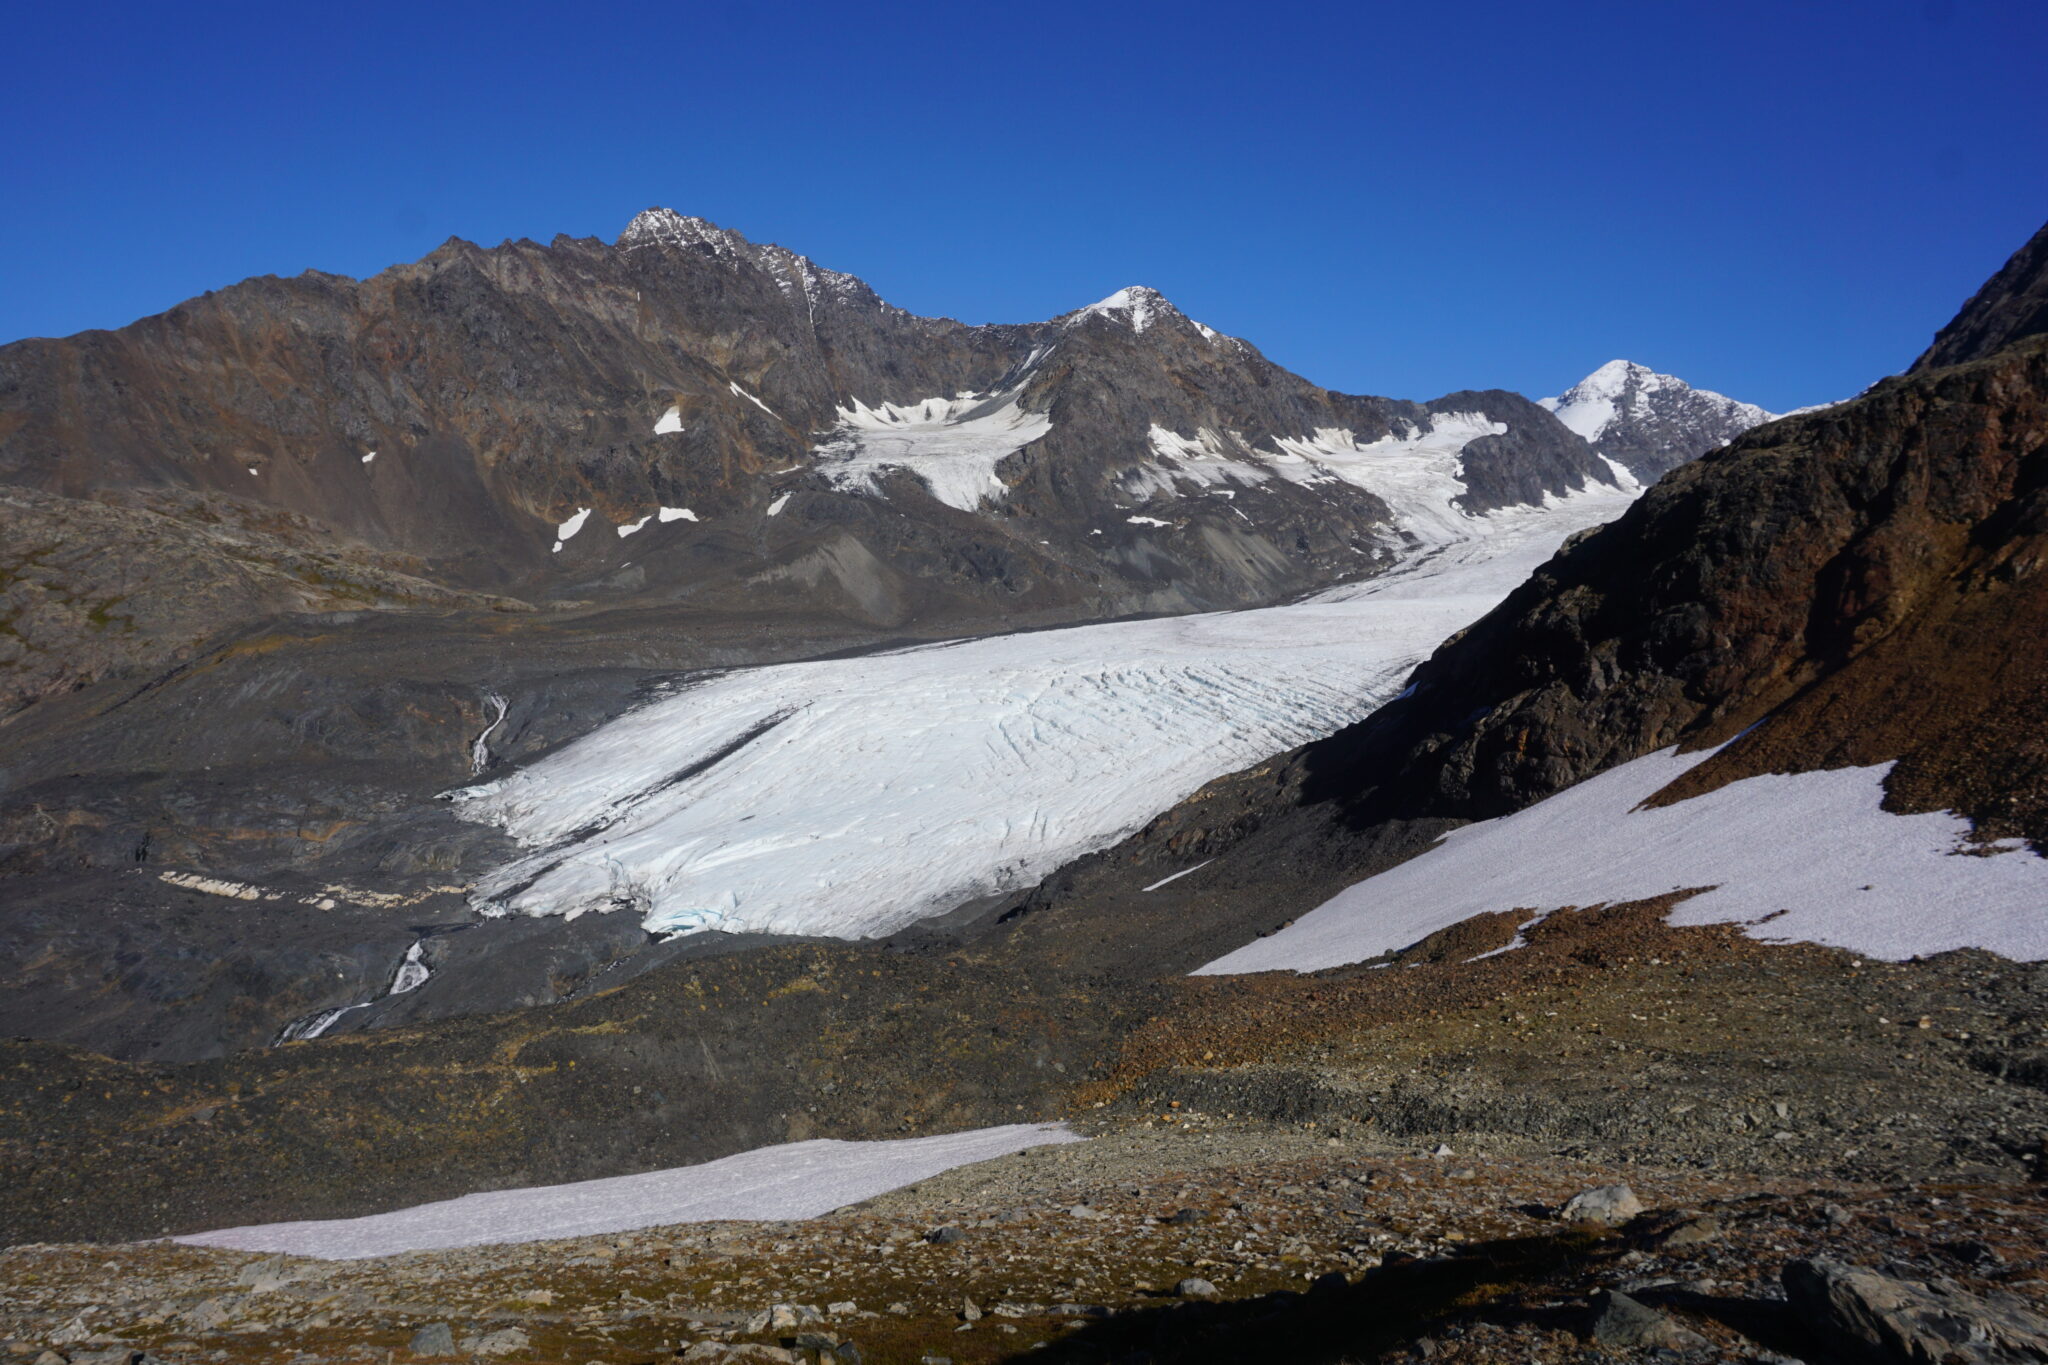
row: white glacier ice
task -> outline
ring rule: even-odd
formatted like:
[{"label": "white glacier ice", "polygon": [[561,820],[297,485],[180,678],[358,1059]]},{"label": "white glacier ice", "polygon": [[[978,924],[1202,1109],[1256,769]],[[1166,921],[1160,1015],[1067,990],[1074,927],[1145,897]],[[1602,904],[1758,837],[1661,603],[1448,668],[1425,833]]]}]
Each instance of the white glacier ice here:
[{"label": "white glacier ice", "polygon": [[1540,508],[1444,519],[1469,534],[1380,577],[1292,606],[1000,636],[856,657],[739,670],[694,682],[497,781],[454,794],[461,815],[502,826],[530,851],[479,881],[476,902],[494,913],[559,914],[628,909],[657,933],[709,928],[854,937],[883,934],[980,896],[1028,886],[1070,859],[1112,843],[1210,780],[1360,719],[1398,691],[1415,662],[1498,602],[1570,533],[1618,515],[1628,497],[1603,487]]},{"label": "white glacier ice", "polygon": [[1001,460],[1044,436],[1051,428],[1050,415],[1021,408],[1021,387],[993,396],[968,395],[952,398],[932,398],[906,405],[884,403],[872,409],[856,398],[841,414],[834,435],[815,449],[817,465],[838,487],[878,493],[880,474],[889,469],[907,470],[924,481],[937,501],[965,511],[975,511],[985,498],[1000,498],[1007,490],[994,471]]},{"label": "white glacier ice", "polygon": [[1310,971],[1357,962],[1401,948],[1477,914],[1525,908],[1534,912],[1647,898],[1686,888],[1714,888],[1680,902],[1669,917],[1673,924],[1738,923],[1759,940],[1819,942],[1890,960],[1972,946],[2025,961],[2048,958],[2048,860],[2016,848],[1963,853],[1968,822],[1950,813],[1894,814],[1880,808],[1889,765],[1748,778],[1672,805],[1643,809],[1640,803],[1710,755],[1666,750],[1621,765],[1512,815],[1456,829],[1424,854],[1348,888],[1294,923],[1198,969],[1197,975],[1278,970]]},{"label": "white glacier ice", "polygon": [[1446,545],[1475,535],[1474,519],[1452,501],[1468,490],[1462,478],[1462,451],[1477,438],[1506,433],[1508,426],[1477,413],[1434,413],[1425,428],[1408,428],[1362,443],[1349,429],[1319,429],[1309,438],[1275,440],[1280,451],[1320,477],[1340,479],[1371,492],[1388,504],[1396,523],[1427,545]]},{"label": "white glacier ice", "polygon": [[1060,1124],[1020,1124],[896,1141],[816,1140],[761,1148],[693,1166],[559,1185],[495,1191],[357,1218],[276,1223],[196,1233],[171,1239],[184,1244],[336,1260],[362,1259],[408,1252],[600,1235],[658,1226],[724,1220],[795,1220],[811,1218],[952,1169],[1034,1147],[1084,1140]]},{"label": "white glacier ice", "polygon": [[1462,452],[1475,439],[1507,432],[1508,427],[1477,412],[1432,413],[1424,426],[1403,425],[1383,437],[1361,442],[1350,428],[1321,428],[1306,436],[1275,438],[1271,452],[1203,427],[1188,437],[1154,424],[1148,434],[1153,460],[1128,474],[1123,487],[1134,497],[1177,496],[1188,488],[1232,494],[1227,485],[1252,486],[1276,477],[1300,484],[1346,482],[1375,494],[1390,506],[1396,522],[1426,545],[1445,545],[1484,534],[1484,528],[1453,501],[1468,490],[1462,478]]}]

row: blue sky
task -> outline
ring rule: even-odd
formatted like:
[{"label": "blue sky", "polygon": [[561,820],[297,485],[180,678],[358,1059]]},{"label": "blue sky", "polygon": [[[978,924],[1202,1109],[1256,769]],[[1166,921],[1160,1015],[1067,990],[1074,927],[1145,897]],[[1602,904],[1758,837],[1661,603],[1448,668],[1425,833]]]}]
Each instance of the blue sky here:
[{"label": "blue sky", "polygon": [[16,6],[0,54],[6,208],[0,215],[0,339],[118,325],[248,275],[318,269],[363,276],[445,240],[615,234],[638,208],[664,203],[866,277],[892,303],[973,322],[1041,319],[1141,282],[1322,385],[1422,399],[1459,386],[1551,393],[1618,355],[1775,408],[1841,397],[1908,363],[1942,322],[2048,215],[2048,8],[2037,0],[1902,0],[1543,4],[906,4],[381,4]]}]

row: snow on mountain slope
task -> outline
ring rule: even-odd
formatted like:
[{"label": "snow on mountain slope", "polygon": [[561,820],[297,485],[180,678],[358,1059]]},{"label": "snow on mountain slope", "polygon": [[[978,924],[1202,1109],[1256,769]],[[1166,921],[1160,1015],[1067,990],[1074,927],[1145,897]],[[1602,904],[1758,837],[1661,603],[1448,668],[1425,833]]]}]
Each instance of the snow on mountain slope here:
[{"label": "snow on mountain slope", "polygon": [[1154,424],[1148,434],[1154,460],[1128,473],[1122,486],[1134,497],[1248,487],[1276,477],[1298,484],[1348,483],[1379,496],[1393,514],[1394,524],[1424,545],[1446,545],[1482,534],[1481,523],[1456,504],[1468,489],[1461,476],[1463,451],[1474,439],[1507,432],[1508,426],[1477,413],[1451,412],[1431,415],[1423,424],[1407,424],[1380,439],[1362,442],[1349,428],[1319,428],[1307,437],[1276,437],[1271,451],[1247,445],[1242,439],[1201,427],[1190,437]]},{"label": "snow on mountain slope", "polygon": [[1397,524],[1426,545],[1446,545],[1472,536],[1473,518],[1455,504],[1467,489],[1460,476],[1462,451],[1476,438],[1504,433],[1508,426],[1476,413],[1443,413],[1434,415],[1429,425],[1361,444],[1350,431],[1319,430],[1308,440],[1279,439],[1276,443],[1285,455],[1303,461],[1325,477],[1342,479],[1375,494],[1388,504]]},{"label": "snow on mountain slope", "polygon": [[406,1252],[598,1235],[691,1222],[808,1219],[958,1167],[1037,1147],[1085,1140],[1060,1124],[1022,1124],[887,1142],[818,1140],[761,1148],[693,1166],[559,1185],[492,1191],[360,1218],[276,1223],[197,1233],[172,1239],[183,1244],[341,1260],[377,1257]]},{"label": "snow on mountain slope", "polygon": [[1650,480],[1672,467],[1727,442],[1743,432],[1775,418],[1764,408],[1691,386],[1674,376],[1654,372],[1645,366],[1617,359],[1602,366],[1563,394],[1537,401],[1602,455],[1619,462],[1639,476]]},{"label": "snow on mountain slope", "polygon": [[564,914],[631,909],[651,931],[731,930],[854,937],[883,934],[978,897],[1030,886],[1063,863],[1115,841],[1210,780],[1360,719],[1394,694],[1420,658],[1497,603],[1572,532],[1617,516],[1628,496],[1605,488],[1548,505],[1462,519],[1469,535],[1378,578],[1292,606],[993,637],[881,654],[736,671],[689,685],[498,781],[454,795],[464,817],[498,824],[533,851],[480,881],[474,899],[490,913]]},{"label": "snow on mountain slope", "polygon": [[1969,822],[1948,812],[1902,815],[1880,809],[1890,765],[1752,777],[1668,806],[1644,809],[1641,803],[1711,754],[1664,750],[1616,767],[1512,815],[1459,828],[1424,854],[1356,884],[1282,930],[1203,966],[1196,974],[1220,975],[1275,970],[1313,971],[1365,960],[1413,943],[1478,914],[1522,908],[1538,911],[1648,898],[1681,889],[1713,887],[1680,903],[1669,917],[1675,925],[1735,923],[1763,941],[1822,943],[1892,960],[1973,946],[2025,961],[2048,958],[2048,861],[2014,842],[1968,845]]},{"label": "snow on mountain slope", "polygon": [[1048,414],[1022,410],[1019,390],[992,396],[965,394],[952,399],[934,398],[907,405],[886,403],[871,409],[857,399],[843,410],[835,435],[815,449],[816,462],[837,487],[870,492],[879,491],[878,477],[887,469],[905,469],[924,481],[938,501],[971,513],[984,498],[999,497],[1007,490],[993,472],[1002,459],[1046,435],[1052,424]]}]

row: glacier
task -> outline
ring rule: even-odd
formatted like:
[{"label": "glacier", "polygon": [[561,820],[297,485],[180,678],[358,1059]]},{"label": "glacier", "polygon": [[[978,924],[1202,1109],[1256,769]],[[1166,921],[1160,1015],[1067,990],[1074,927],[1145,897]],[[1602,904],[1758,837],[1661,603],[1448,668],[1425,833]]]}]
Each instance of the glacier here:
[{"label": "glacier", "polygon": [[[1618,516],[1631,494],[1600,486],[1566,498],[1477,517],[1441,509],[1422,552],[1380,576],[1287,606],[987,637],[853,657],[736,670],[691,681],[502,779],[449,794],[462,817],[504,828],[526,850],[476,883],[472,902],[485,913],[571,916],[596,911],[632,912],[653,933],[719,930],[856,938],[883,935],[976,899],[1029,887],[1066,862],[1112,844],[1213,779],[1360,720],[1398,692],[1412,668],[1449,635],[1487,612],[1574,532]],[[1410,469],[1411,497],[1439,476]]]},{"label": "glacier", "polygon": [[814,453],[819,468],[838,488],[873,493],[881,491],[880,477],[888,470],[906,470],[925,482],[935,500],[964,511],[974,512],[985,498],[1001,498],[1008,490],[994,471],[1001,461],[1047,434],[1051,428],[1050,416],[1021,408],[1022,380],[1015,388],[998,395],[963,394],[951,399],[933,398],[905,405],[884,402],[873,409],[857,399],[838,411],[840,419],[832,437],[818,445]]}]

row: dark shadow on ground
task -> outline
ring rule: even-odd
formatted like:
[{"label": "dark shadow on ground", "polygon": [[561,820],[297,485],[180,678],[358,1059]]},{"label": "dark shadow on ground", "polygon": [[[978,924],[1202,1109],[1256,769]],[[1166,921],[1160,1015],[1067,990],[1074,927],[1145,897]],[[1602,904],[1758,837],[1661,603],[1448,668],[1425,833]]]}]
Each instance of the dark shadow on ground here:
[{"label": "dark shadow on ground", "polygon": [[[1329,1277],[1307,1293],[1279,1292],[1224,1302],[1179,1301],[1092,1322],[1051,1345],[1013,1355],[1007,1360],[1076,1365],[1128,1362],[1132,1365],[1204,1365],[1265,1359],[1319,1365],[1362,1360],[1479,1323],[1582,1334],[1591,1326],[1586,1298],[1594,1286],[1593,1273],[1628,1249],[1628,1242],[1596,1231],[1573,1231],[1478,1244],[1442,1258],[1391,1260],[1351,1284]],[[1646,1290],[1643,1302],[1713,1320],[1775,1351],[1811,1350],[1782,1303]]]}]

